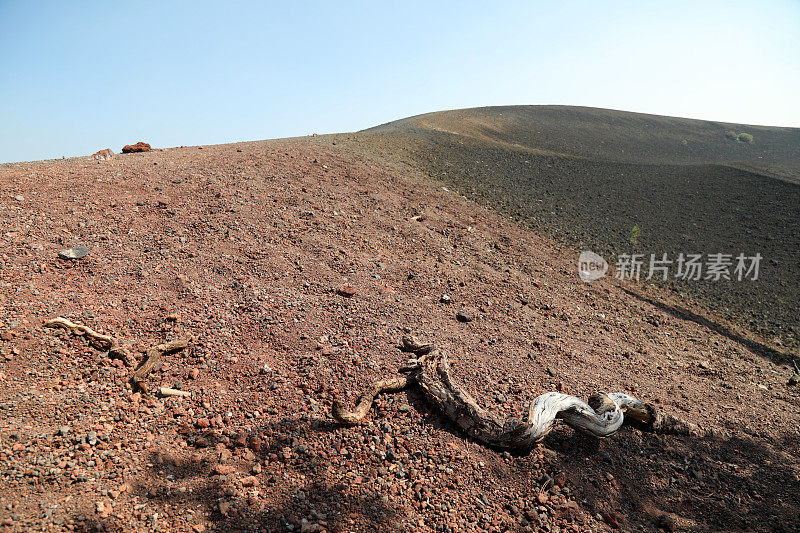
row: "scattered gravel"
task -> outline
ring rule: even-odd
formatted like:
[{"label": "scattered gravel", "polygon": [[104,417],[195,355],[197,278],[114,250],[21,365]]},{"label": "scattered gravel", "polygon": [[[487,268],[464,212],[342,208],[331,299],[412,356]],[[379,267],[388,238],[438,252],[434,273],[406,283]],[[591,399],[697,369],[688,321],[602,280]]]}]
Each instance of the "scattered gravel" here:
[{"label": "scattered gravel", "polygon": [[[678,529],[796,529],[800,470],[794,442],[800,418],[787,369],[755,355],[735,341],[630,296],[612,279],[585,285],[574,275],[573,254],[430,182],[384,170],[316,138],[172,149],[101,161],[82,159],[0,166],[0,195],[27,194],[26,209],[0,209],[0,333],[0,521],[13,530],[68,530],[257,531],[588,531],[654,529],[667,514]],[[596,389],[631,392],[689,420],[734,431],[735,438],[717,442],[655,436],[628,428],[601,442],[560,426],[528,454],[501,453],[466,440],[413,390],[378,398],[363,424],[349,429],[334,425],[329,415],[334,398],[351,403],[371,380],[392,376],[406,358],[395,346],[409,330],[452,354],[452,374],[484,407],[504,416],[518,416],[528,401],[542,392],[560,389],[585,397]],[[41,328],[44,320],[60,315],[120,339],[140,362],[148,347],[180,336],[194,337],[191,348],[167,357],[139,392],[130,385],[132,366],[66,332]],[[443,293],[481,317],[466,327],[440,306]],[[81,261],[59,261],[56,251],[77,240],[94,250]],[[191,397],[153,395],[154,390],[177,385]],[[422,203],[428,206],[425,220],[408,220]],[[336,293],[349,284],[355,298]],[[673,298],[654,289],[648,298]]]}]

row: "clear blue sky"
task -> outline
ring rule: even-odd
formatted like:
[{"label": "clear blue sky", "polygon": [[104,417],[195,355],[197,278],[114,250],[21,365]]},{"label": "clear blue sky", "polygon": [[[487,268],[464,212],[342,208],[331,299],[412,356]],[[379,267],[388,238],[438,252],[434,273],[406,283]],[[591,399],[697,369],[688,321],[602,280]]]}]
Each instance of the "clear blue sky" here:
[{"label": "clear blue sky", "polygon": [[0,162],[89,154],[107,146],[118,152],[122,145],[142,140],[159,147],[217,143],[358,130],[402,117],[437,110],[490,105],[525,104],[583,105],[752,124],[800,126],[800,3],[796,1],[635,1],[507,2],[492,8],[488,2],[220,2],[118,1],[108,2],[0,0]]}]

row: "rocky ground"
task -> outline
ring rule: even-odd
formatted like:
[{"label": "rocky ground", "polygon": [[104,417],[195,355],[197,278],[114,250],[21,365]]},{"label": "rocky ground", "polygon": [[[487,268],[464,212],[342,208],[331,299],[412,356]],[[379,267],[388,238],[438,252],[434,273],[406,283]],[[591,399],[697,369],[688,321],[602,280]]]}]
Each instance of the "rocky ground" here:
[{"label": "rocky ground", "polygon": [[[121,155],[102,162],[85,158],[0,166],[0,522],[8,531],[570,531],[651,530],[791,531],[800,528],[800,414],[797,388],[787,384],[793,371],[781,353],[739,334],[722,319],[659,288],[607,279],[585,285],[576,275],[575,253],[462,197],[438,183],[370,163],[326,138],[173,149]],[[396,347],[403,332],[412,332],[450,352],[455,377],[489,409],[512,417],[538,394],[557,389],[584,397],[596,390],[625,391],[693,422],[724,431],[723,436],[706,440],[652,435],[627,428],[601,441],[560,426],[530,453],[510,454],[465,440],[412,390],[379,398],[362,426],[339,428],[328,415],[334,398],[352,401],[371,380],[393,375],[406,358]],[[130,385],[133,368],[63,331],[43,328],[43,322],[60,315],[131,344],[140,361],[147,348],[172,338],[192,337],[191,348],[169,356],[139,392]],[[58,252],[80,243],[90,252],[82,259],[61,259]],[[154,393],[160,385],[191,392],[191,397],[162,397]]]},{"label": "rocky ground", "polygon": [[[411,167],[444,182],[451,188],[492,207],[546,236],[579,249],[591,249],[614,265],[622,254],[642,254],[647,269],[651,255],[662,259],[664,253],[674,263],[665,282],[657,274],[652,281],[700,302],[764,339],[795,351],[800,348],[800,259],[800,128],[781,128],[721,123],[601,109],[565,106],[502,106],[438,112],[403,119],[358,133],[337,136],[337,143],[398,169]],[[679,279],[675,263],[680,254],[718,254],[761,256],[758,278],[736,279]],[[725,137],[731,130],[752,132],[753,143],[744,143]],[[639,235],[631,242],[633,227]]]}]

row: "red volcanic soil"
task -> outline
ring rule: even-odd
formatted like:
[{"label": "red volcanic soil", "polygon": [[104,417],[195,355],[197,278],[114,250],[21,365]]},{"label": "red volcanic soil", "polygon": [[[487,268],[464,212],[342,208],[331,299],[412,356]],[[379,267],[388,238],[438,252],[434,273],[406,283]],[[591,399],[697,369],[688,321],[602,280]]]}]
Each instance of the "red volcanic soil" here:
[{"label": "red volcanic soil", "polygon": [[[786,531],[800,529],[800,473],[798,388],[786,384],[793,372],[779,352],[740,335],[734,327],[663,289],[605,278],[587,285],[576,276],[576,252],[458,195],[438,182],[367,161],[322,136],[317,138],[163,150],[103,161],[84,159],[0,165],[0,523],[9,531],[486,531],[566,531],[651,530]],[[531,452],[511,455],[467,440],[412,390],[379,398],[362,426],[339,428],[328,415],[334,398],[351,402],[370,381],[391,376],[406,359],[396,346],[404,331],[434,342],[452,355],[454,377],[488,409],[512,417],[540,393],[558,389],[585,398],[596,390],[628,392],[670,413],[723,432],[713,439],[655,435],[626,427],[610,438],[597,440],[560,425]],[[60,315],[131,344],[140,361],[148,347],[185,335],[196,339],[191,348],[169,356],[138,393],[131,388],[132,369],[66,332],[42,328],[44,321]],[[58,252],[80,243],[90,250],[84,259],[62,260]],[[153,393],[159,385],[189,391],[192,397],[161,397]],[[468,323],[455,319],[463,309],[474,319]]]}]

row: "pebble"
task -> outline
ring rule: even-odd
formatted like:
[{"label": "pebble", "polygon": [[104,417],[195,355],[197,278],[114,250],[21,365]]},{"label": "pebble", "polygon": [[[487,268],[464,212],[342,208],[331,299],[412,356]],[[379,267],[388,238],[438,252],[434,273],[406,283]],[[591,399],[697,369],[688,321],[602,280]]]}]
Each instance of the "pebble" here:
[{"label": "pebble", "polygon": [[74,247],[60,251],[58,255],[60,258],[70,260],[81,259],[85,257],[89,254],[89,249],[82,245],[76,245]]},{"label": "pebble", "polygon": [[355,295],[357,291],[353,285],[349,284],[345,284],[338,289],[337,292],[339,295],[344,297],[349,298]]},{"label": "pebble", "polygon": [[467,323],[473,321],[473,315],[468,312],[464,310],[462,310],[457,313],[456,317],[459,322]]}]

